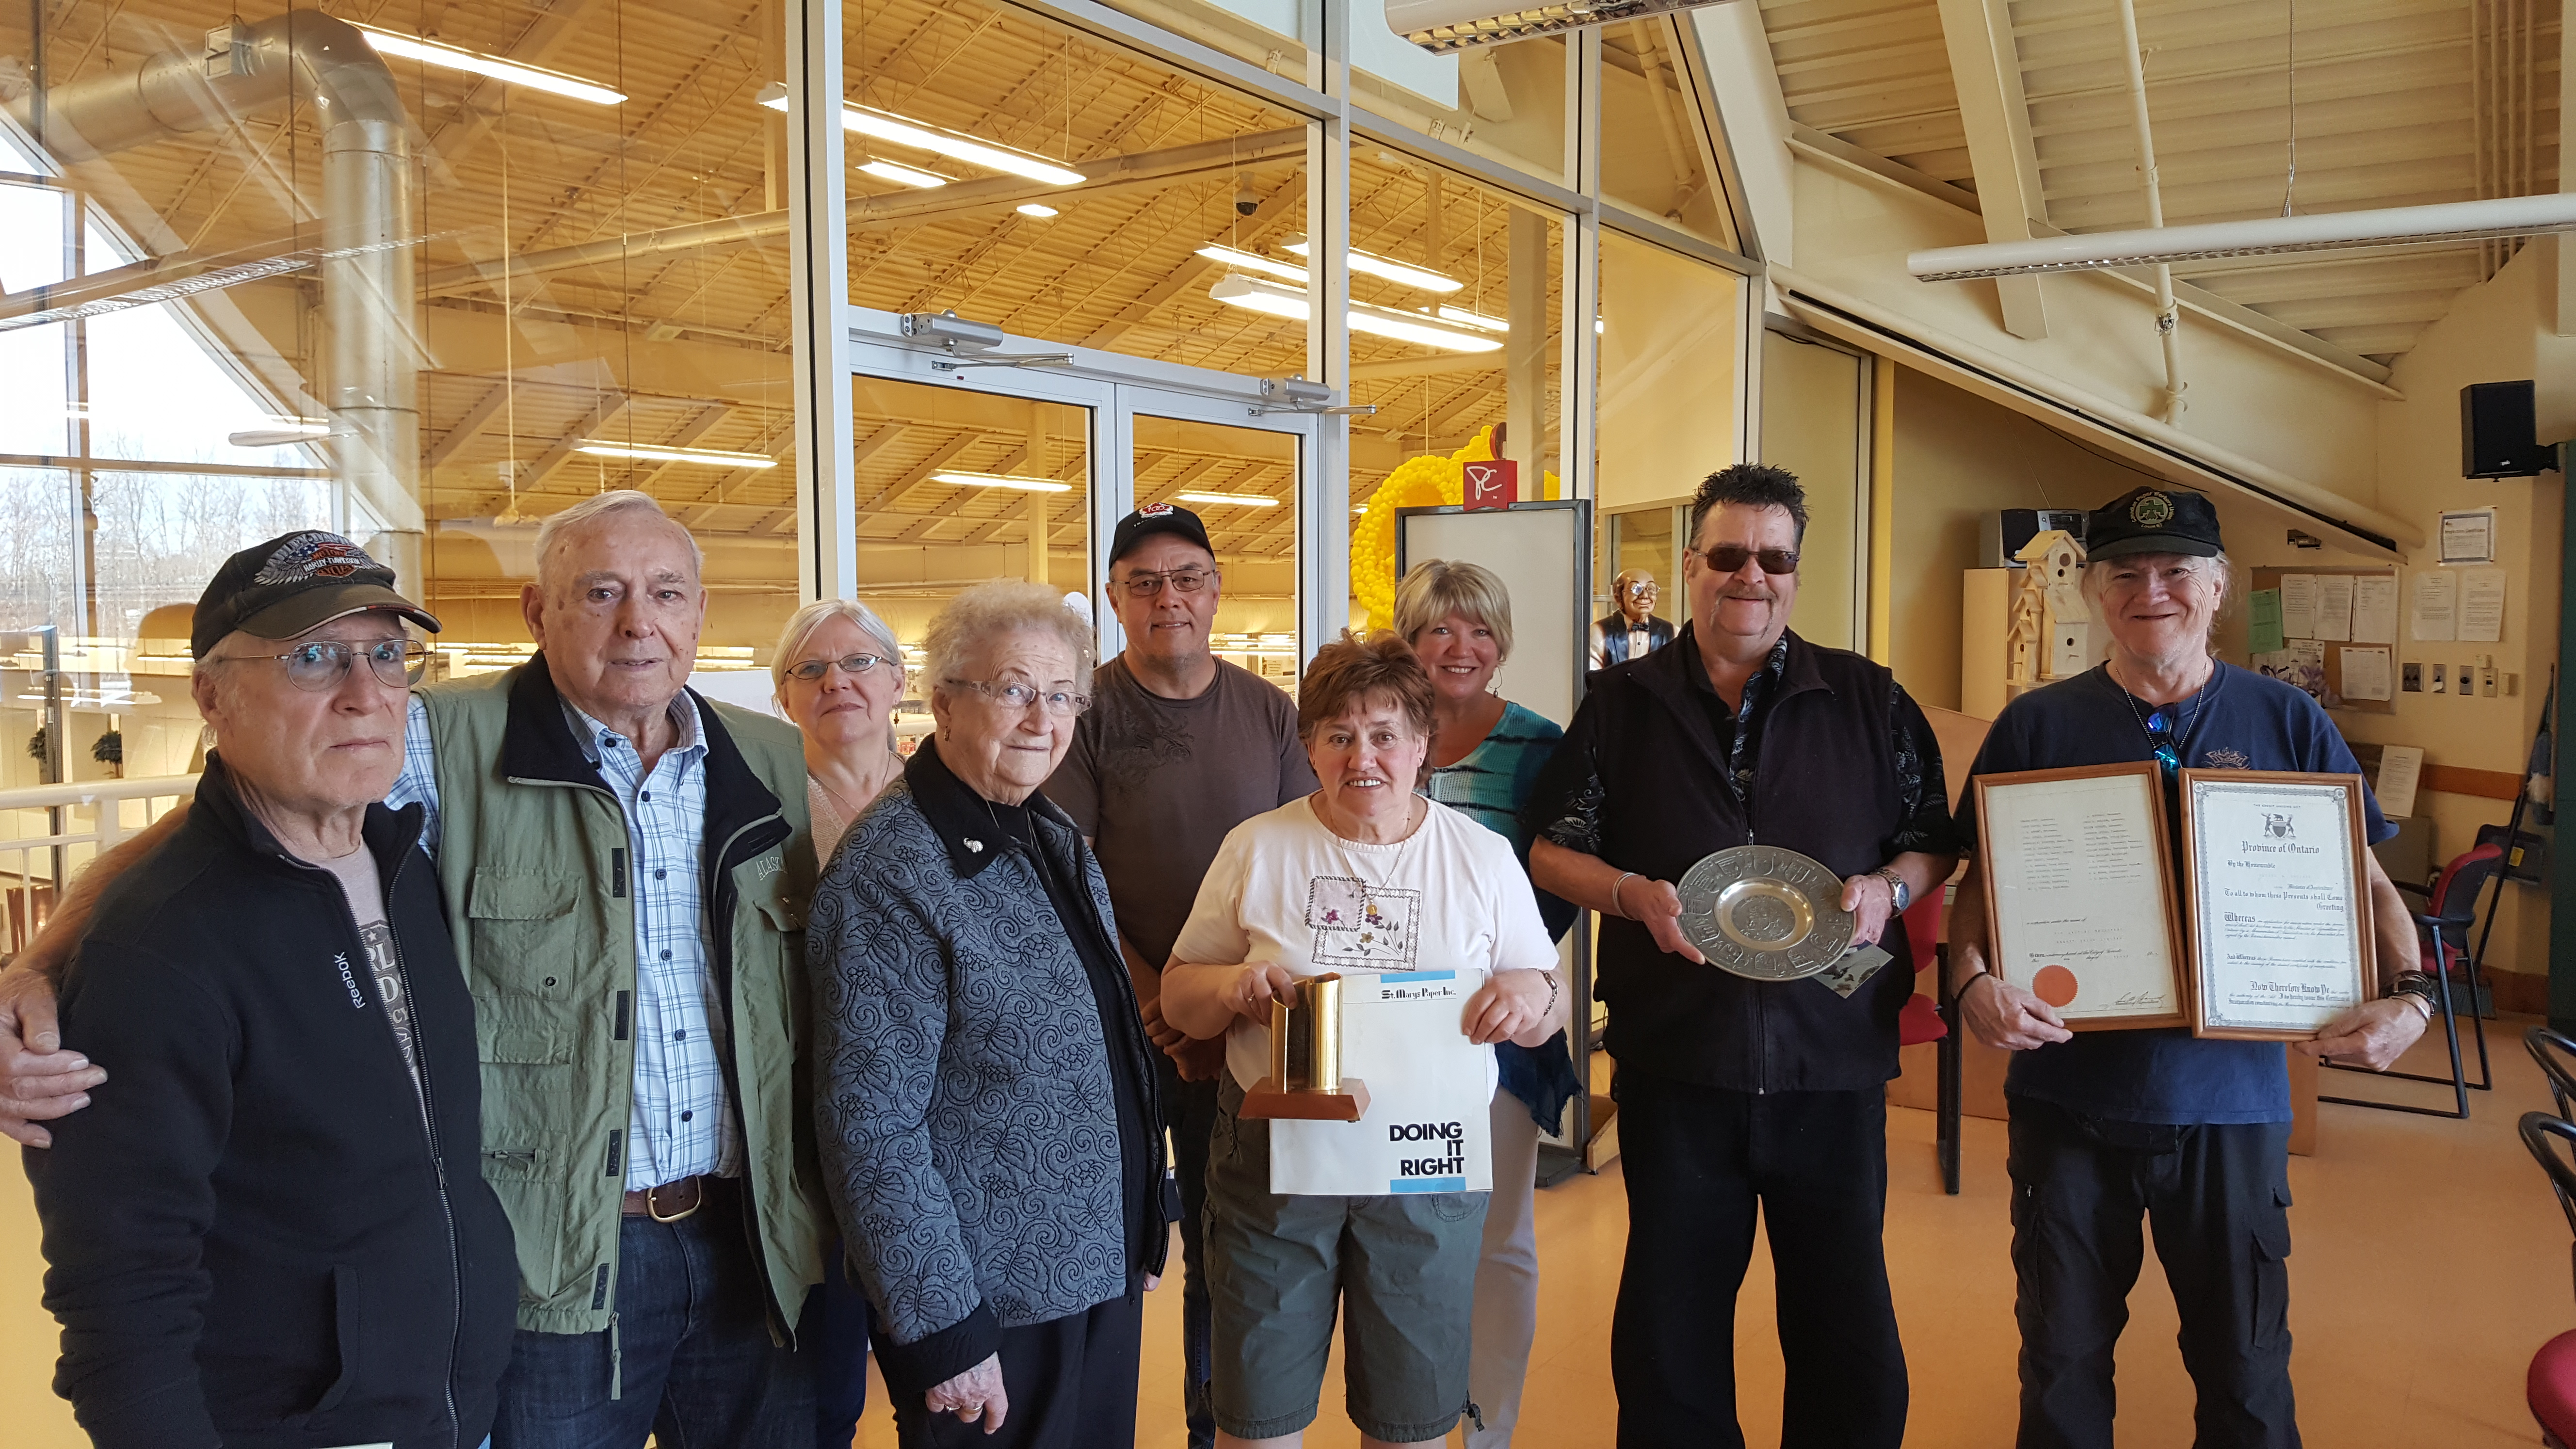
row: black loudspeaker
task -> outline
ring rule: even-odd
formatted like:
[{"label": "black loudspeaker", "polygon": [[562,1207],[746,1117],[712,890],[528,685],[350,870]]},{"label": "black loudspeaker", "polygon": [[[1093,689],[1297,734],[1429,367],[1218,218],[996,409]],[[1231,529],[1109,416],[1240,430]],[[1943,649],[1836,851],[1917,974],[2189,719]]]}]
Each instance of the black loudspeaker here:
[{"label": "black loudspeaker", "polygon": [[2533,476],[2556,467],[2555,449],[2541,446],[2536,437],[2535,386],[2531,380],[2469,384],[2461,390],[2461,433],[2463,478],[2485,479]]}]

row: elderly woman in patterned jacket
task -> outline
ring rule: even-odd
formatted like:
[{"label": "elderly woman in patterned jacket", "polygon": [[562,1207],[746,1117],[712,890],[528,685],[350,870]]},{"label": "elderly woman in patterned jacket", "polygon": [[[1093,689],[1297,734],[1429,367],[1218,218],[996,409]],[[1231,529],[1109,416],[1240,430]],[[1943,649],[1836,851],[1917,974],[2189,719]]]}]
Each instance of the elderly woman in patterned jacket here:
[{"label": "elderly woman in patterned jacket", "polygon": [[905,1444],[1127,1446],[1133,1443],[1142,1293],[1157,1282],[1169,1237],[1156,1085],[1099,865],[1071,821],[1036,790],[1066,754],[1091,672],[1089,629],[1044,586],[998,581],[962,593],[933,620],[923,641],[936,731],[849,832],[816,893],[807,940],[816,1003],[817,1109],[826,1180],[853,1266],[881,1318],[877,1350]]}]

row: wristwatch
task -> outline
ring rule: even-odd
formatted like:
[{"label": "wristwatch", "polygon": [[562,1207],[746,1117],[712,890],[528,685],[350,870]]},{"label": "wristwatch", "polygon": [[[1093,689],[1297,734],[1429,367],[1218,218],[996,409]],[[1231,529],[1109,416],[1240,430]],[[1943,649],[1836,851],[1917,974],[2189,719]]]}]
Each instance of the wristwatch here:
[{"label": "wristwatch", "polygon": [[1883,867],[1871,873],[1889,882],[1891,888],[1893,912],[1900,915],[1908,909],[1911,901],[1910,889],[1899,873],[1891,867]]}]

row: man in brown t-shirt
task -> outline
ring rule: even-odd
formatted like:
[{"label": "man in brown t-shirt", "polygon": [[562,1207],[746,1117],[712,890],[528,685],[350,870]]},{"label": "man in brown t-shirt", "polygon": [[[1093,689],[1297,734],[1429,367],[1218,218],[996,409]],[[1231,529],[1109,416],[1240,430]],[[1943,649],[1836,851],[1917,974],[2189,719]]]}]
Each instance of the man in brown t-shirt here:
[{"label": "man in brown t-shirt", "polygon": [[1221,841],[1238,823],[1313,792],[1318,784],[1297,736],[1295,706],[1285,693],[1249,671],[1214,658],[1208,638],[1221,593],[1221,574],[1202,522],[1189,510],[1157,502],[1128,515],[1114,532],[1106,593],[1127,637],[1125,649],[1095,671],[1092,707],[1081,717],[1070,752],[1043,789],[1092,840],[1106,877],[1124,953],[1149,1033],[1166,1051],[1157,1056],[1183,1206],[1185,1403],[1192,1449],[1214,1444],[1214,1421],[1209,1399],[1209,1310],[1199,1225],[1223,1040],[1194,1042],[1163,1024],[1159,1001],[1160,974]]}]

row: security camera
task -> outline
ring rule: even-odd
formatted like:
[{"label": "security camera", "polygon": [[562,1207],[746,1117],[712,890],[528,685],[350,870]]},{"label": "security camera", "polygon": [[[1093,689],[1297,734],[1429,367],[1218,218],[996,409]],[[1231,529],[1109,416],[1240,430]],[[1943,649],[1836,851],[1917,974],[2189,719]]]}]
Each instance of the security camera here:
[{"label": "security camera", "polygon": [[1233,199],[1233,207],[1239,216],[1249,218],[1257,211],[1261,203],[1261,198],[1252,188],[1249,178],[1240,178]]},{"label": "security camera", "polygon": [[1722,3],[1727,0],[1559,0],[1559,4],[1525,0],[1385,0],[1386,21],[1392,33],[1438,55],[1470,48]]}]

